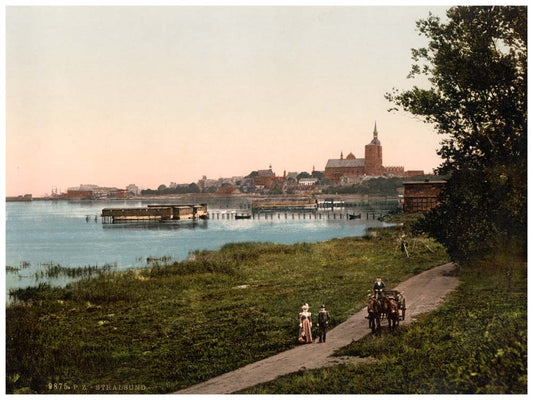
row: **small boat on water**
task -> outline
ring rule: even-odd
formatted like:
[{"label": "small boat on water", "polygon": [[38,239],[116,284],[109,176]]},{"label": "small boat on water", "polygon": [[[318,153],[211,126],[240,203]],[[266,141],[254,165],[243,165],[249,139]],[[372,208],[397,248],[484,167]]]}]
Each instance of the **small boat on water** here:
[{"label": "small boat on water", "polygon": [[361,213],[357,214],[348,214],[348,217],[350,220],[355,219],[361,219]]},{"label": "small boat on water", "polygon": [[235,219],[251,219],[251,215],[249,214],[236,214],[235,217]]}]

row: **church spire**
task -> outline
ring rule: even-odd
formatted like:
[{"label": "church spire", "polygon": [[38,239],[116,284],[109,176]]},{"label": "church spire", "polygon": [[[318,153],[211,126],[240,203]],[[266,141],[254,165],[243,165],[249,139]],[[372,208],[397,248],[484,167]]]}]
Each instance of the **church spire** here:
[{"label": "church spire", "polygon": [[370,143],[369,145],[374,145],[381,146],[381,144],[378,138],[377,124],[376,120],[375,122],[373,134],[373,139]]}]

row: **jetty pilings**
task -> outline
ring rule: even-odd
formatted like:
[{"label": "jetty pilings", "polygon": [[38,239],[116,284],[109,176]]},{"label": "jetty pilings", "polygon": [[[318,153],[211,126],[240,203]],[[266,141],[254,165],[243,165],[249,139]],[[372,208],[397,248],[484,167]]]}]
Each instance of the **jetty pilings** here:
[{"label": "jetty pilings", "polygon": [[[211,211],[208,217],[212,220],[228,220],[247,219],[259,221],[260,220],[350,220],[350,213],[341,211],[337,212],[285,212],[281,213],[277,212],[265,212],[245,214],[237,211]],[[361,213],[354,219],[359,219],[374,220],[382,217],[384,214],[380,212],[367,212],[365,219],[365,214]]]}]

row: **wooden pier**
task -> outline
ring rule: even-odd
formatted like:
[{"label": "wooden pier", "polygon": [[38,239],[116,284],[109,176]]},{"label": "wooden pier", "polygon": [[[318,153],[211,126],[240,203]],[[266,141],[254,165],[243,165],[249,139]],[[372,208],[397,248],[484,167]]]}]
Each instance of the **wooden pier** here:
[{"label": "wooden pier", "polygon": [[193,205],[184,205],[178,204],[176,205],[148,205],[147,207],[129,208],[106,208],[102,210],[101,216],[103,224],[112,223],[138,222],[141,221],[152,222],[191,221],[208,218],[207,204]]},{"label": "wooden pier", "polygon": [[385,213],[381,211],[372,211],[358,210],[357,215],[353,210],[325,211],[319,210],[314,201],[305,201],[277,203],[264,201],[254,205],[246,211],[240,210],[224,210],[208,211],[207,204],[192,205],[184,204],[175,204],[165,205],[157,204],[134,208],[106,208],[102,210],[101,219],[103,224],[135,222],[160,222],[193,221],[201,219],[224,220],[302,220],[349,220],[358,219],[375,220],[381,218]]},{"label": "wooden pier", "polygon": [[252,202],[252,213],[276,212],[277,211],[292,211],[307,212],[311,211],[316,212],[318,207],[318,204],[316,200],[308,198],[303,199],[276,199],[260,200],[256,200]]},{"label": "wooden pier", "polygon": [[263,211],[249,214],[243,216],[242,212],[230,211],[231,212],[218,211],[214,212],[210,212],[210,219],[215,220],[239,220],[243,219],[250,220],[280,220],[284,219],[301,220],[357,220],[365,219],[368,220],[375,220],[381,218],[384,214],[381,212],[362,212],[357,214],[356,218],[349,217],[355,215],[347,212],[320,212],[298,211],[292,212],[288,211],[272,212]]}]

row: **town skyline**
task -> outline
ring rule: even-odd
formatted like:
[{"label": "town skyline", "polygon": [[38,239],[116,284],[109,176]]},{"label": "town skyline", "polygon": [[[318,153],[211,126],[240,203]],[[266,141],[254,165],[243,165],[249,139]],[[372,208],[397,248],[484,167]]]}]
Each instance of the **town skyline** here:
[{"label": "town skyline", "polygon": [[[327,164],[323,170],[316,169],[315,164],[310,171],[305,170],[291,171],[283,170],[283,174],[276,174],[272,169],[272,164],[266,169],[258,168],[251,172],[229,177],[209,178],[204,174],[198,181],[182,182],[171,182],[167,185],[165,181],[152,188],[148,188],[131,183],[125,187],[120,188],[113,186],[88,183],[73,187],[68,187],[66,191],[53,187],[50,194],[46,194],[42,197],[65,198],[125,198],[131,195],[139,195],[143,192],[158,192],[162,190],[184,187],[190,190],[193,184],[192,192],[186,191],[182,193],[193,193],[198,190],[209,193],[216,193],[207,189],[234,188],[230,191],[215,192],[219,194],[242,193],[239,189],[245,189],[244,193],[264,193],[264,188],[268,194],[274,187],[274,192],[279,191],[285,192],[285,183],[292,179],[293,183],[289,193],[298,186],[310,187],[318,184],[323,189],[331,186],[360,184],[369,179],[384,177],[409,178],[428,174],[432,175],[434,171],[412,170],[405,170],[403,165],[389,166],[383,165],[382,153],[383,147],[379,139],[379,134],[375,122],[372,141],[365,146],[365,157],[357,157],[351,152],[346,155],[341,151],[339,158],[328,159]],[[283,187],[276,188],[280,183]],[[305,188],[303,192],[309,192]],[[23,196],[19,195],[18,200]]]},{"label": "town skyline", "polygon": [[428,125],[404,113],[387,111],[391,106],[384,97],[386,92],[420,83],[406,79],[411,64],[410,49],[425,45],[415,31],[415,21],[432,13],[443,17],[446,7],[355,7],[167,7],[8,7],[6,15],[6,196],[30,193],[39,196],[50,192],[52,187],[64,189],[84,183],[121,187],[134,183],[148,189],[169,182],[197,182],[204,175],[212,179],[244,175],[271,165],[275,173],[323,171],[328,159],[352,152],[359,159],[376,123],[384,149],[384,163],[430,172],[442,162],[436,153],[441,138]]}]

